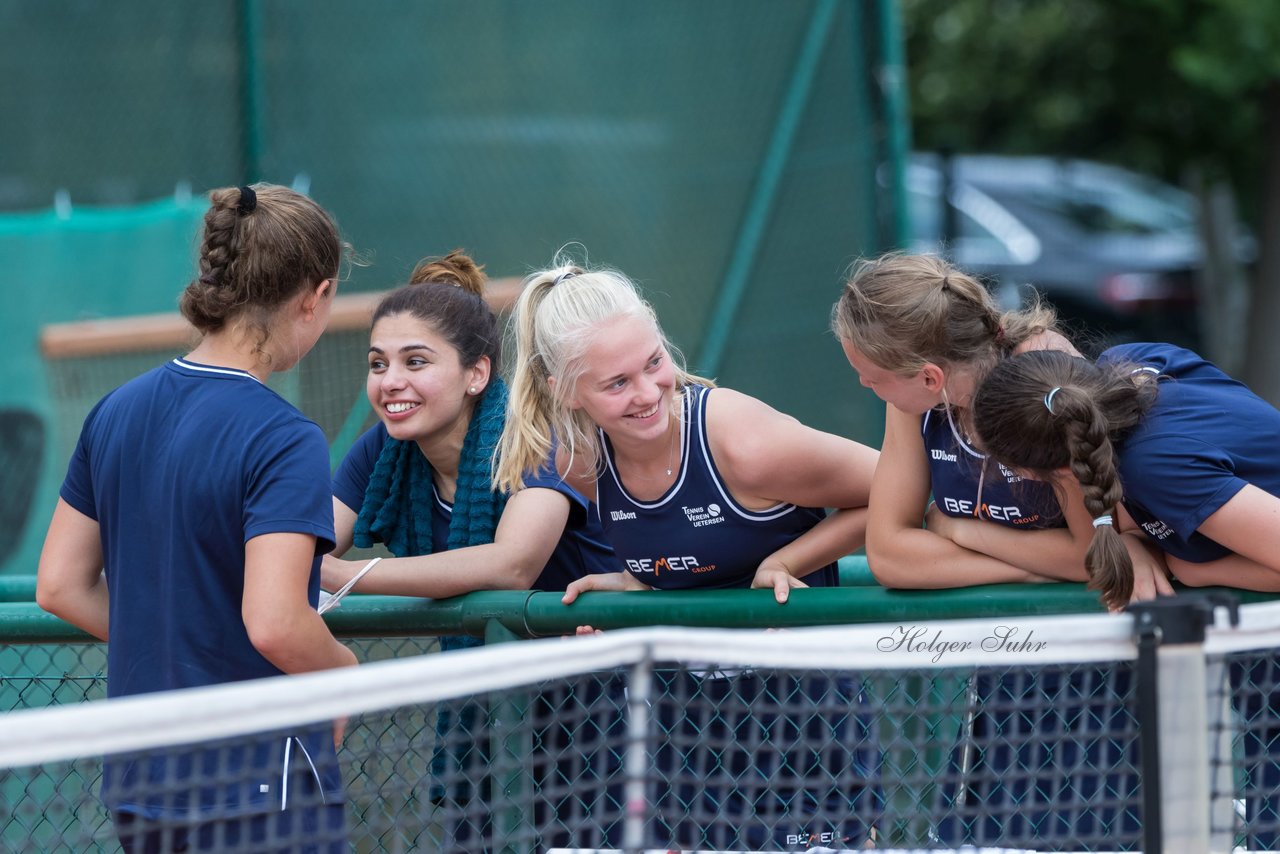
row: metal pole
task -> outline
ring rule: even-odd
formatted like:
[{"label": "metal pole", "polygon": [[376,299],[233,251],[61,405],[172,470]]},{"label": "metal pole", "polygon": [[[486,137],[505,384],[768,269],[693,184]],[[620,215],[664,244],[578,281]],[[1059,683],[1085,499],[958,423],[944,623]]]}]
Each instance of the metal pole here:
[{"label": "metal pole", "polygon": [[1159,684],[1159,670],[1157,652],[1162,633],[1154,614],[1145,612],[1135,615],[1135,631],[1138,649],[1136,697],[1139,731],[1142,802],[1143,854],[1162,854],[1161,807]]},{"label": "metal pole", "polygon": [[642,657],[632,668],[628,696],[628,742],[624,773],[625,786],[624,793],[625,810],[622,846],[624,854],[643,854],[646,847],[645,829],[648,816],[648,791],[650,708],[652,689],[652,650],[646,646]]},{"label": "metal pole", "polygon": [[743,222],[709,320],[709,326],[694,370],[712,376],[718,372],[728,343],[729,333],[744,297],[749,276],[763,236],[793,144],[837,10],[836,0],[819,0],[816,5],[756,180]]},{"label": "metal pole", "polygon": [[[533,753],[532,731],[528,723],[531,701],[530,692],[521,690],[490,696],[489,703],[491,769],[493,773],[490,779],[494,850],[506,854],[534,854],[538,849],[533,819],[535,786],[529,770],[529,763]],[[490,620],[486,625],[485,640],[487,645],[517,641],[518,637],[498,621]],[[482,781],[472,781],[480,789]]]},{"label": "metal pole", "polygon": [[906,247],[910,239],[910,221],[906,191],[905,170],[911,146],[908,87],[898,0],[878,0],[879,37],[882,60],[878,75],[884,103],[887,143],[886,160],[891,176],[890,189],[892,205],[893,240],[897,247]]},{"label": "metal pole", "polygon": [[261,10],[259,0],[240,0],[241,107],[242,151],[242,180],[247,184],[261,179],[262,129],[262,86],[260,60],[261,28]]},{"label": "metal pole", "polygon": [[1137,687],[1142,769],[1144,854],[1201,854],[1212,851],[1211,740],[1218,738],[1211,730],[1206,656],[1203,648],[1206,627],[1213,624],[1215,606],[1221,604],[1235,610],[1238,601],[1228,594],[1188,594],[1136,604],[1129,609],[1135,616],[1135,636],[1139,649]]}]

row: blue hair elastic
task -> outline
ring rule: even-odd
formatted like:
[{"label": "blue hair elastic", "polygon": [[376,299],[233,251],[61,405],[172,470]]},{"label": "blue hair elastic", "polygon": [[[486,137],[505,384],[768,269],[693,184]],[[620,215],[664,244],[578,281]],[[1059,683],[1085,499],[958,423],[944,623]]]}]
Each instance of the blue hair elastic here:
[{"label": "blue hair elastic", "polygon": [[1053,408],[1053,397],[1063,389],[1060,387],[1054,387],[1044,396],[1044,404],[1047,410],[1052,414],[1056,414]]},{"label": "blue hair elastic", "polygon": [[1104,514],[1094,518],[1092,524],[1095,529],[1102,526],[1113,526],[1113,516],[1110,514]]}]

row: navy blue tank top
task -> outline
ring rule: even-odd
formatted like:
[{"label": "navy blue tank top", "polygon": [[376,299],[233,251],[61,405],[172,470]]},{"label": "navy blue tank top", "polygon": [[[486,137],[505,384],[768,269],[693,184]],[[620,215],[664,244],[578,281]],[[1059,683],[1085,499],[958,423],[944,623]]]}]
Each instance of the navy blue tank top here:
[{"label": "navy blue tank top", "polygon": [[[809,530],[825,517],[825,510],[782,503],[760,511],[747,510],[734,500],[715,466],[705,431],[706,399],[712,390],[700,385],[690,385],[682,396],[681,463],[674,486],[653,502],[642,502],[629,495],[617,472],[611,443],[601,430],[600,437],[603,450],[602,471],[597,480],[597,505],[606,538],[628,571],[645,584],[658,589],[723,588],[748,588],[761,561]],[[836,586],[839,577],[834,562],[802,578],[805,583],[815,587]]]},{"label": "navy blue tank top", "polygon": [[929,464],[934,501],[944,514],[953,517],[975,517],[1013,528],[1031,529],[1065,527],[1065,521],[1050,484],[1023,479],[1002,464],[990,460],[963,441],[954,428],[944,408],[927,411],[922,418],[922,433]]}]

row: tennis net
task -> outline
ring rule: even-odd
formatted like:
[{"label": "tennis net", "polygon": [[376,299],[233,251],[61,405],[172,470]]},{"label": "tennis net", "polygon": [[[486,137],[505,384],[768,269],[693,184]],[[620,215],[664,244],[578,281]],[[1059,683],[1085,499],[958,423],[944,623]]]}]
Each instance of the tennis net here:
[{"label": "tennis net", "polygon": [[[134,834],[168,851],[185,834],[208,850],[507,851],[784,851],[962,847],[1049,851],[1153,850],[1152,838],[1177,851],[1264,847],[1275,828],[1276,775],[1273,654],[1280,645],[1280,605],[1248,606],[1240,628],[1210,630],[1209,640],[1150,645],[1142,618],[1109,616],[992,619],[781,631],[656,628],[509,644],[370,664],[360,668],[7,714],[0,730],[0,836],[45,851],[117,850],[117,838]],[[344,746],[332,754],[332,721],[346,719]],[[1195,785],[1171,786],[1174,775]]]}]

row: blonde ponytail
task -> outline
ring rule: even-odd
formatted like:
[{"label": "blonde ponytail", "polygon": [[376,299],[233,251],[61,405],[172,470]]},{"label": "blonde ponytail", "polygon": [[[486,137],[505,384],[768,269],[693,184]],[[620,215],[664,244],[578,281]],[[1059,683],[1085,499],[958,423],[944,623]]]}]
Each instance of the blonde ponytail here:
[{"label": "blonde ponytail", "polygon": [[598,471],[601,453],[596,426],[583,410],[570,407],[576,384],[587,368],[585,357],[600,327],[614,318],[633,316],[650,323],[675,364],[677,390],[694,383],[713,386],[714,382],[688,373],[679,365],[679,352],[666,340],[651,306],[640,296],[634,284],[624,274],[608,269],[588,270],[570,263],[561,263],[527,278],[509,321],[508,353],[514,345],[507,418],[496,461],[495,482],[499,489],[514,491],[521,487],[524,475],[544,466],[556,442],[579,470]]}]

